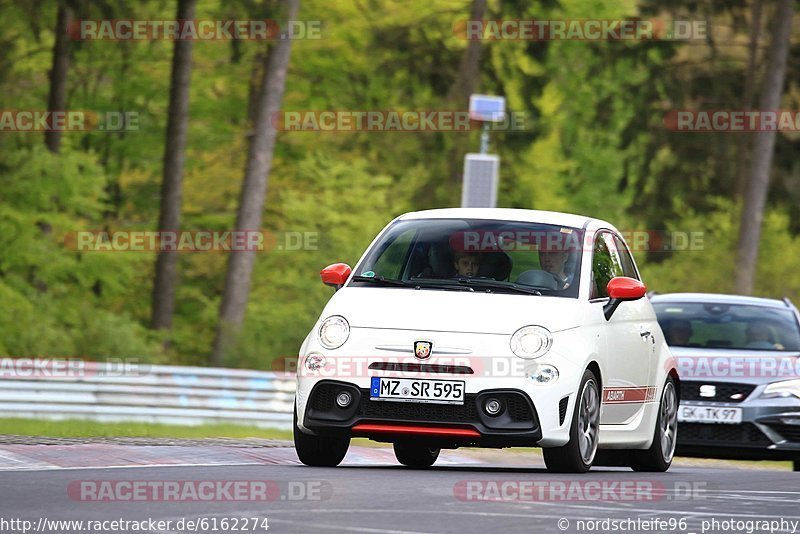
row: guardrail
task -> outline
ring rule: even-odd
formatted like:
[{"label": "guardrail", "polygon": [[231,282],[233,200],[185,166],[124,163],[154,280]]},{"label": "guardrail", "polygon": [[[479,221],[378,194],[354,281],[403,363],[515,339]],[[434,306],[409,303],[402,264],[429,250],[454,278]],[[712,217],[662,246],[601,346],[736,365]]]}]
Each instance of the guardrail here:
[{"label": "guardrail", "polygon": [[111,363],[84,362],[75,360],[38,360],[4,359],[0,371],[0,414],[4,417],[17,417],[51,419],[88,419],[107,422],[142,422],[189,425],[222,423],[241,424],[266,428],[291,429],[295,381],[293,376],[283,373],[230,369],[150,365],[121,366]]}]

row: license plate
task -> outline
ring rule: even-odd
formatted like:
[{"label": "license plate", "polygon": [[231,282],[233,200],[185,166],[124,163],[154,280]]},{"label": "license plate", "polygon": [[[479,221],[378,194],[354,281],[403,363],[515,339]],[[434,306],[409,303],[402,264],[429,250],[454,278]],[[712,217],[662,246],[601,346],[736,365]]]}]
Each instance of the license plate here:
[{"label": "license plate", "polygon": [[704,423],[737,424],[742,422],[742,409],[738,408],[699,406],[680,406],[678,414],[678,422]]},{"label": "license plate", "polygon": [[411,402],[448,404],[464,404],[464,381],[460,381],[395,378],[372,377],[371,381],[370,396],[371,400],[382,401]]}]

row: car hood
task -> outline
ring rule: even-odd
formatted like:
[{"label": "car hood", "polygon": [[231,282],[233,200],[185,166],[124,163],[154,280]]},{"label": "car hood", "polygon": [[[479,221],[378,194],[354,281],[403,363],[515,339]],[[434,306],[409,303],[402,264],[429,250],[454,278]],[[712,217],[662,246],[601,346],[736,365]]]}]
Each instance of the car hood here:
[{"label": "car hood", "polygon": [[336,292],[326,307],[322,318],[335,314],[344,316],[353,328],[374,328],[471,333],[502,334],[511,335],[523,325],[542,325],[553,332],[578,327],[582,321],[582,308],[578,303],[578,299],[570,298],[496,293],[396,288],[346,287]]},{"label": "car hood", "polygon": [[670,351],[675,361],[681,380],[761,384],[787,379],[800,378],[800,352],[788,352],[697,348],[691,347],[670,347]]}]

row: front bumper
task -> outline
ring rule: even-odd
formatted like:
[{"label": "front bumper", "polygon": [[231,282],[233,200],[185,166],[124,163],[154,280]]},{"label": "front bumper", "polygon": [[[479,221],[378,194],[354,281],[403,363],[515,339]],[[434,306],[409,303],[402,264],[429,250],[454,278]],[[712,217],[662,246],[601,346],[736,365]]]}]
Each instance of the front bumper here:
[{"label": "front bumper", "polygon": [[724,458],[759,459],[800,459],[800,402],[794,399],[760,399],[759,395],[763,388],[744,384],[725,384],[725,393],[743,391],[743,399],[738,402],[712,402],[695,400],[691,395],[692,387],[701,382],[687,381],[681,385],[690,395],[682,395],[681,406],[692,406],[722,408],[742,408],[742,422],[735,424],[680,422],[678,428],[677,454],[688,456],[698,456]]},{"label": "front bumper", "polygon": [[[465,395],[465,401],[463,405],[380,401],[370,400],[368,389],[362,389],[351,383],[332,380],[323,380],[316,383],[310,392],[303,417],[303,426],[317,435],[333,435],[366,436],[381,441],[394,441],[407,435],[406,430],[417,429],[415,440],[446,448],[463,446],[500,447],[513,446],[536,446],[543,437],[538,412],[528,394],[516,389],[491,389]],[[497,416],[490,416],[482,410],[483,404],[488,397],[500,399],[504,408]],[[353,401],[343,409],[336,404],[335,398],[342,390],[350,393]],[[383,431],[375,431],[376,424],[382,425]],[[565,415],[567,401],[561,403]]]}]

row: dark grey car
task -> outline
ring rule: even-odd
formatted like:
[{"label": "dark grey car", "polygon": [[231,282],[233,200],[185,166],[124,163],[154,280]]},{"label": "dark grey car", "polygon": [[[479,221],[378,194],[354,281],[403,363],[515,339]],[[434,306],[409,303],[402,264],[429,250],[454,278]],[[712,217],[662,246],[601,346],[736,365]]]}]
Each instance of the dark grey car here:
[{"label": "dark grey car", "polygon": [[788,301],[729,295],[695,293],[653,294],[651,300],[677,366],[681,380],[677,455],[749,459],[792,459],[795,471],[800,471],[800,316],[796,307]]}]

